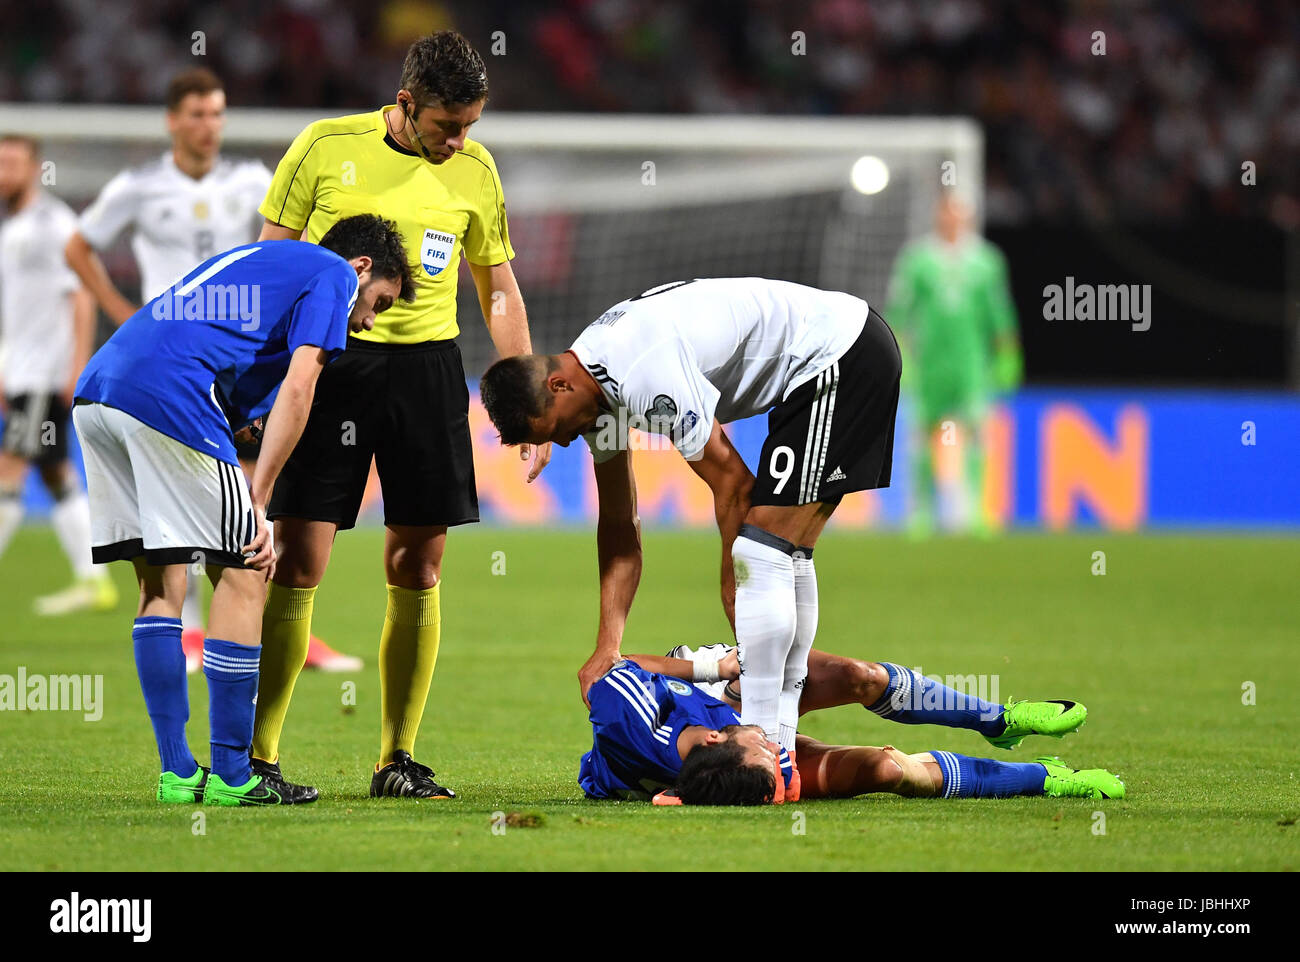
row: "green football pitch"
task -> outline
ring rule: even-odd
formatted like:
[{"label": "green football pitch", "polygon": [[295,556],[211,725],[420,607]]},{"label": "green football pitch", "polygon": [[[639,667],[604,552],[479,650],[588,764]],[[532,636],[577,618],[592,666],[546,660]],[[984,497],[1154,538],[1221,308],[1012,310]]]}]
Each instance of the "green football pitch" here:
[{"label": "green football pitch", "polygon": [[[1015,752],[1000,752],[969,731],[890,724],[853,705],[804,717],[801,730],[826,741],[952,751],[1018,760],[1055,752],[1077,767],[1108,767],[1127,782],[1128,800],[910,800],[881,796],[741,810],[692,810],[584,800],[576,783],[578,759],[591,742],[574,675],[593,644],[597,605],[592,533],[460,528],[451,536],[444,569],[442,649],[416,755],[461,795],[453,802],[366,798],[378,737],[377,640],[385,603],[379,529],[343,534],[316,603],[316,633],[368,663],[356,676],[303,673],[281,745],[286,774],[320,787],[318,804],[276,810],[161,807],[152,800],[157,760],[131,657],[132,588],[128,566],[113,566],[124,597],[116,613],[48,620],[31,615],[31,597],[63,586],[66,568],[48,528],[21,530],[0,564],[0,675],[102,674],[102,718],[93,722],[72,711],[3,711],[0,720],[0,870],[458,869],[462,870],[731,869],[858,870],[1294,870],[1300,867],[1300,698],[1299,538],[1016,535],[989,542],[953,538],[913,544],[900,538],[829,533],[817,549],[821,604],[818,648],[874,660],[893,660],[935,675],[986,675],[1001,697],[1074,698],[1089,705],[1089,722],[1066,740],[1031,738]],[[727,633],[716,595],[717,538],[709,532],[664,532],[647,525],[645,571],[623,651],[661,653],[674,644],[722,641]],[[206,691],[202,676],[191,676],[191,741],[201,761],[207,758]]]}]

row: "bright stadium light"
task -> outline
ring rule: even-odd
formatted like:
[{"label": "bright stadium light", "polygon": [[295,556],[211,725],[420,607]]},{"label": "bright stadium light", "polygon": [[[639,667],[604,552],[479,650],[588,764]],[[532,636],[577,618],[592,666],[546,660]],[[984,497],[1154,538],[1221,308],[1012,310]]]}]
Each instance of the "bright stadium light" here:
[{"label": "bright stadium light", "polygon": [[850,180],[854,189],[863,194],[877,194],[887,186],[889,179],[889,168],[881,158],[873,155],[863,155],[853,164],[850,174]]}]

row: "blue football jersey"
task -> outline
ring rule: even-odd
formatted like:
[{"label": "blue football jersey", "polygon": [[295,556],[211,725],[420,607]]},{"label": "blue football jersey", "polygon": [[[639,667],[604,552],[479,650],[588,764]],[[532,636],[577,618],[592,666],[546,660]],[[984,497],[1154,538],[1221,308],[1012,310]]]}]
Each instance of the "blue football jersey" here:
[{"label": "blue football jersey", "polygon": [[321,347],[333,361],[346,347],[348,319],[358,291],[357,273],[343,257],[317,245],[291,240],[259,242],[231,249],[204,261],[126,321],[88,362],[75,387],[75,397],[117,408],[175,440],[231,464],[237,464],[233,433],[270,410],[294,350],[305,345]]},{"label": "blue football jersey", "polygon": [[741,723],[739,715],[729,706],[681,679],[646,671],[632,661],[624,659],[591,687],[588,694],[594,746],[581,759],[579,783],[588,798],[645,798],[675,783],[683,765],[676,742],[683,728],[694,724],[716,729]]}]

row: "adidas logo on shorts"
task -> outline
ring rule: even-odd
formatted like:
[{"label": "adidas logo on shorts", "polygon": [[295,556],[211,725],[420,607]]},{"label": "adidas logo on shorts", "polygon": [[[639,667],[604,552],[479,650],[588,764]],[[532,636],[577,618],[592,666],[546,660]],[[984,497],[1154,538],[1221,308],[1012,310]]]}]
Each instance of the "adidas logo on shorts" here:
[{"label": "adidas logo on shorts", "polygon": [[831,474],[824,479],[824,483],[829,483],[846,480],[847,476],[839,465],[831,473]]}]

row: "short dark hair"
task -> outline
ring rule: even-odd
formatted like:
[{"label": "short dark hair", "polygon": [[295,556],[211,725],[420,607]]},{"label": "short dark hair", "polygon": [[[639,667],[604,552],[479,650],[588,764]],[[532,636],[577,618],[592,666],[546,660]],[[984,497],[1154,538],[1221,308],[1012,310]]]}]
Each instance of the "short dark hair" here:
[{"label": "short dark hair", "polygon": [[410,91],[416,100],[416,116],[422,107],[432,105],[443,107],[469,105],[488,98],[488,83],[486,69],[482,58],[465,37],[454,31],[441,31],[417,40],[408,48],[401,75],[401,87]]},{"label": "short dark hair", "polygon": [[549,357],[535,355],[518,355],[499,360],[490,367],[480,380],[480,399],[498,433],[503,444],[512,445],[526,442],[530,436],[532,419],[541,416],[553,401],[541,373],[548,373],[557,366]]},{"label": "short dark hair", "polygon": [[175,112],[185,97],[191,94],[204,95],[225,89],[223,83],[213,71],[205,67],[195,67],[176,74],[169,82],[166,94],[166,107],[169,112]]},{"label": "short dark hair", "polygon": [[0,144],[9,143],[20,144],[28,150],[32,160],[37,160],[41,157],[42,149],[41,141],[32,136],[19,133],[0,133]]},{"label": "short dark hair", "polygon": [[676,787],[684,805],[761,805],[771,801],[775,793],[775,776],[770,768],[760,765],[747,765],[744,760],[745,752],[743,747],[733,739],[724,742],[696,745],[685,757]]},{"label": "short dark hair", "polygon": [[400,281],[400,299],[407,302],[414,301],[415,289],[403,239],[394,222],[373,214],[362,214],[344,218],[336,222],[320,240],[320,246],[330,250],[349,260],[359,256],[369,256],[372,261],[372,276]]}]

